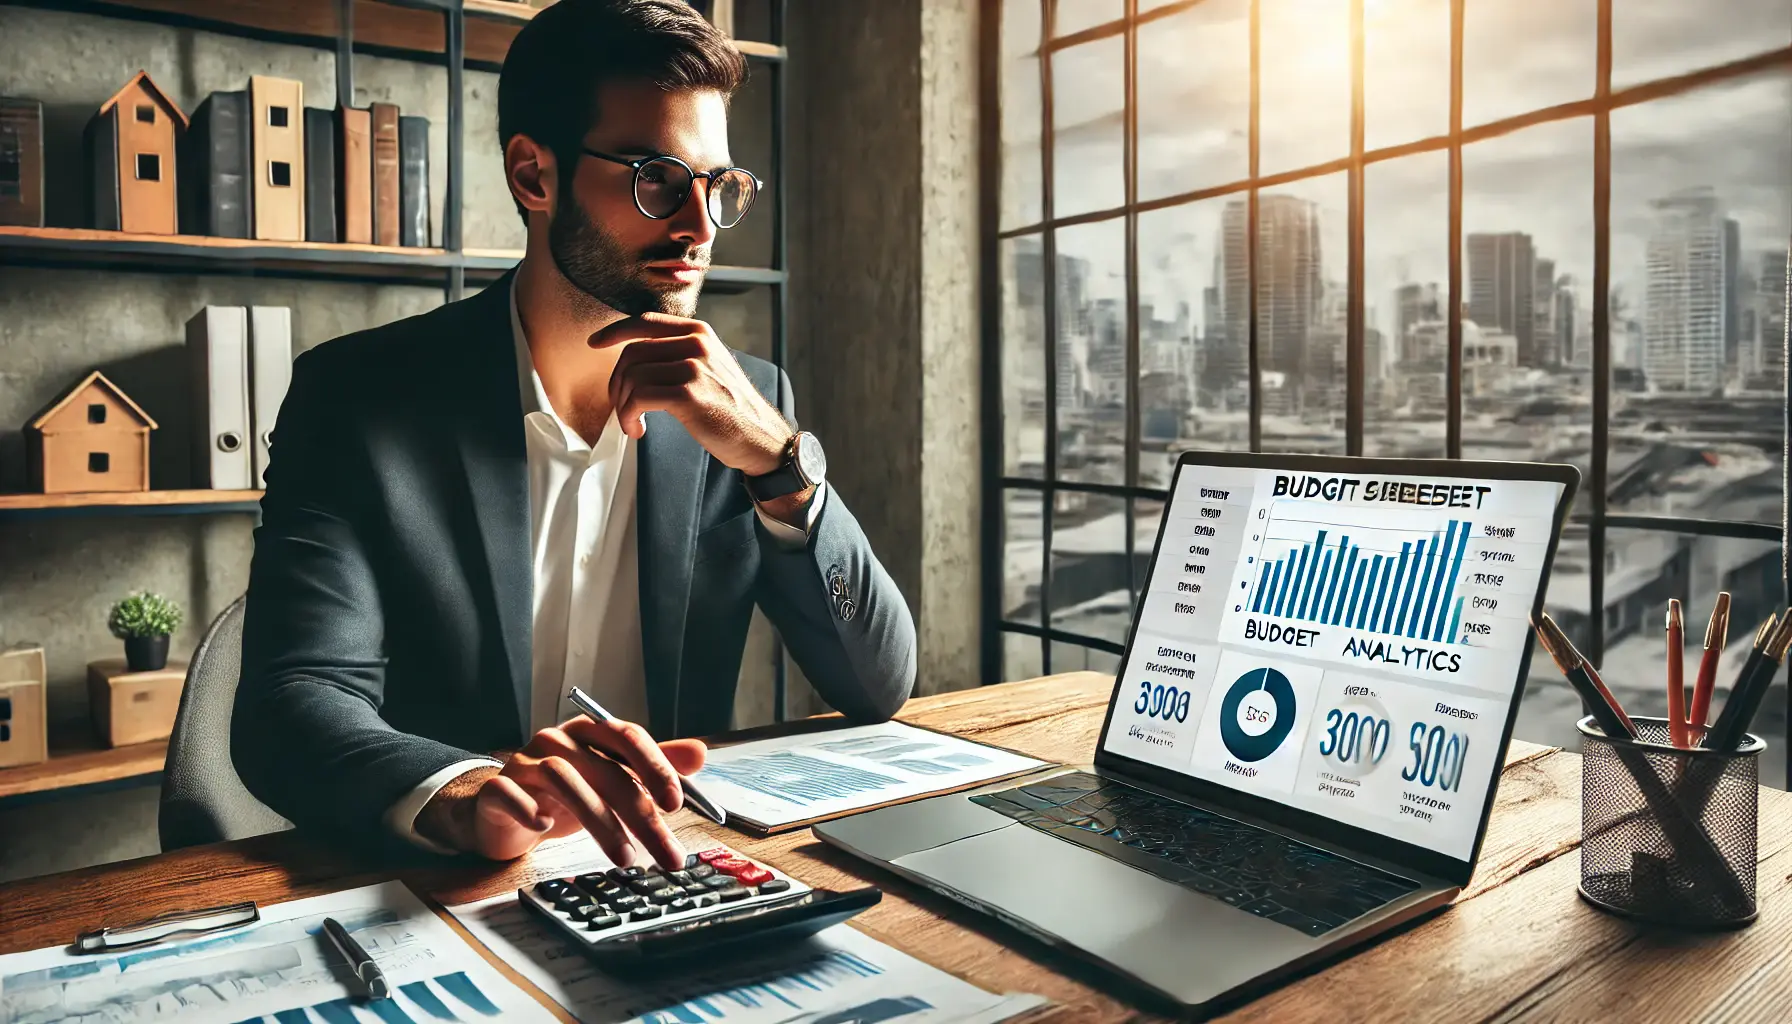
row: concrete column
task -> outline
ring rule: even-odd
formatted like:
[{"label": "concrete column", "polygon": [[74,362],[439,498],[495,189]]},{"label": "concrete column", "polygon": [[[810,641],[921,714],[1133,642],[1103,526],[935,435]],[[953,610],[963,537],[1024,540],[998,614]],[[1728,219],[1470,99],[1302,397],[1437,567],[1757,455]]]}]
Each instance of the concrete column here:
[{"label": "concrete column", "polygon": [[881,0],[877,3],[795,0],[791,5],[791,173],[788,196],[792,244],[791,366],[803,423],[824,439],[837,492],[851,505],[915,613],[919,635],[919,691],[930,693],[976,685],[979,669],[979,367],[977,223],[978,16],[976,0]]}]

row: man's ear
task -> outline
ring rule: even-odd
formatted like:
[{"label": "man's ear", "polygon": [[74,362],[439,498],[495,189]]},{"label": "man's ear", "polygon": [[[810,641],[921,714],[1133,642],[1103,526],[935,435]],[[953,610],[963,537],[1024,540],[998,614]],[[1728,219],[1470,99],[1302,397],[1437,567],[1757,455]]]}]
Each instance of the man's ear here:
[{"label": "man's ear", "polygon": [[504,155],[508,185],[514,198],[525,210],[545,213],[551,210],[558,181],[554,152],[525,135],[518,134],[511,137],[505,147]]}]

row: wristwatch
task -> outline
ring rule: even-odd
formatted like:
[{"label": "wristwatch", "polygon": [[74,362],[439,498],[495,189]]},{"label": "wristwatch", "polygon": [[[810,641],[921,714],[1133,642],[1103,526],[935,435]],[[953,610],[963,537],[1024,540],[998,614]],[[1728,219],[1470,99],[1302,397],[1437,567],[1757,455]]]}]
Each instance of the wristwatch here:
[{"label": "wristwatch", "polygon": [[744,477],[745,485],[754,502],[760,503],[800,492],[810,487],[821,485],[825,480],[827,464],[825,454],[818,439],[809,432],[799,431],[790,439],[784,450],[781,464],[777,469],[762,475]]}]

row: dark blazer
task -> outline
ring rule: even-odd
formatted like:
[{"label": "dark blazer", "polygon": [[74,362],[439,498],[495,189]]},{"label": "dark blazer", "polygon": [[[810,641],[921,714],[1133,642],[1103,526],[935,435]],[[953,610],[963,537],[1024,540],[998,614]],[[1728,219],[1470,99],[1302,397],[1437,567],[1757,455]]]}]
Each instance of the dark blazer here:
[{"label": "dark blazer", "polygon": [[[532,559],[524,432],[506,278],[470,298],[413,318],[329,342],[299,356],[274,434],[247,594],[242,672],[232,725],[233,762],[250,792],[301,827],[383,831],[382,815],[408,790],[451,763],[525,742],[531,704]],[[839,493],[829,493],[806,549],[782,549],[760,525],[737,472],[714,460],[669,413],[652,412],[637,452],[637,522],[643,654],[651,730],[659,739],[727,730],[752,607],[762,607],[809,680],[828,703],[857,722],[886,720],[904,703],[916,677],[915,634],[909,610]],[[788,383],[771,363],[738,355],[753,384],[791,415]]]}]

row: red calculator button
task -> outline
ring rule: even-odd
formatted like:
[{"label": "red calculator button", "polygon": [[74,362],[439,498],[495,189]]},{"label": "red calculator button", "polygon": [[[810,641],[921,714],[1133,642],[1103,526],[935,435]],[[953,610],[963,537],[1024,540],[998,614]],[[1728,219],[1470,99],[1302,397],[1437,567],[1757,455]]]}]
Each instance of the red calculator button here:
[{"label": "red calculator button", "polygon": [[771,872],[756,866],[751,866],[747,869],[739,872],[735,876],[742,885],[756,885],[770,880],[774,877]]},{"label": "red calculator button", "polygon": [[720,872],[736,876],[741,872],[755,867],[752,863],[742,858],[732,856],[714,861],[712,865]]},{"label": "red calculator button", "polygon": [[725,848],[717,848],[699,852],[697,855],[702,862],[712,864],[724,858],[737,859],[732,851]]}]

